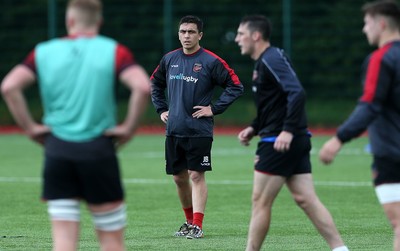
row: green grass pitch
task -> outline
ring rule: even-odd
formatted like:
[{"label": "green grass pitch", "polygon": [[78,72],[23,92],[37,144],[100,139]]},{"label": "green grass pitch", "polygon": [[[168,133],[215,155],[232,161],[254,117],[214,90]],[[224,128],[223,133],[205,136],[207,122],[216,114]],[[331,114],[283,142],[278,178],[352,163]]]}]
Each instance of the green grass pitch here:
[{"label": "green grass pitch", "polygon": [[[215,136],[212,154],[213,171],[206,174],[209,191],[209,195],[204,222],[205,239],[188,240],[171,236],[184,220],[172,178],[166,175],[164,169],[164,135],[139,135],[119,152],[128,209],[128,226],[126,230],[126,242],[128,250],[208,250],[244,250],[245,246],[251,207],[251,198],[253,167],[253,157],[256,145],[256,138],[249,147],[240,146],[235,135],[219,135]],[[315,186],[319,197],[331,212],[344,240],[351,250],[374,251],[392,250],[392,230],[375,196],[370,177],[371,156],[363,151],[368,139],[362,138],[353,141],[344,147],[332,166],[324,166],[318,161],[317,152],[327,137],[315,136],[313,140],[312,160]],[[41,184],[40,180],[43,155],[42,148],[21,135],[0,135],[0,250],[30,251],[35,250],[51,250],[51,232],[45,204],[40,201]],[[296,206],[285,187],[279,195],[273,207],[271,228],[262,250],[280,251],[317,250],[330,250],[327,245],[300,209]],[[83,212],[81,226],[80,250],[95,250],[99,249],[92,227],[91,219],[83,205]]]}]

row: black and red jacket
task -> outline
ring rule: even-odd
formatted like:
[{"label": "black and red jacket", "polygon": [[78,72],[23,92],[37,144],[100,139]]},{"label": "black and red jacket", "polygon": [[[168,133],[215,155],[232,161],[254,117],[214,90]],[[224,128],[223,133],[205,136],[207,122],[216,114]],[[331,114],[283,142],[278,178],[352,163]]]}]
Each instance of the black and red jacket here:
[{"label": "black and red jacket", "polygon": [[[206,106],[210,105],[214,115],[223,113],[231,103],[243,94],[244,88],[238,77],[225,61],[210,51],[202,48],[190,55],[184,54],[183,49],[181,48],[165,54],[151,77],[152,85],[151,98],[158,114],[169,111],[166,133],[167,136],[183,137],[213,137],[213,129],[214,121],[212,117],[193,118],[194,106]],[[221,86],[224,90],[216,101],[212,103],[213,91],[216,86]]]},{"label": "black and red jacket", "polygon": [[387,158],[396,161],[400,161],[400,41],[394,41],[383,46],[375,51],[367,57],[363,66],[363,78],[362,78],[364,89],[363,94],[359,100],[358,104],[350,116],[339,128],[337,132],[337,136],[342,142],[346,142],[358,136],[367,129],[370,141],[372,153],[377,157]]},{"label": "black and red jacket", "polygon": [[255,102],[257,109],[257,116],[253,121],[251,125],[255,131],[261,138],[279,135],[282,130],[290,132],[295,136],[307,134],[307,122],[305,108],[305,102],[306,98],[304,90],[288,58],[285,54],[282,49],[271,46],[266,49],[255,62],[253,74],[252,89]]}]

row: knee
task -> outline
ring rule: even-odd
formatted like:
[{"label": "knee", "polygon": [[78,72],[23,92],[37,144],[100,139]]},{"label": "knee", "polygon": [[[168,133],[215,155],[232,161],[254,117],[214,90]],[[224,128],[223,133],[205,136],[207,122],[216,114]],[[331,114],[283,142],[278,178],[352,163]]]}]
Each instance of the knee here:
[{"label": "knee", "polygon": [[175,184],[179,187],[183,187],[189,185],[189,180],[187,176],[188,175],[179,174],[178,175],[174,175],[173,177]]},{"label": "knee", "polygon": [[261,193],[254,193],[253,191],[252,198],[252,205],[253,209],[265,210],[271,207],[272,207],[273,202],[274,198],[267,196],[266,196]]},{"label": "knee", "polygon": [[252,198],[252,202],[253,204],[257,204],[261,199],[261,193],[254,193],[253,191]]},{"label": "knee", "polygon": [[193,183],[199,183],[203,181],[204,181],[204,173],[200,172],[192,171],[190,171],[190,178]]},{"label": "knee", "polygon": [[395,219],[391,219],[389,220],[393,230],[394,230],[395,235],[398,235],[396,236],[400,235],[400,224],[399,220]]},{"label": "knee", "polygon": [[298,195],[293,195],[293,198],[297,205],[304,210],[305,209],[307,209],[311,202],[312,198],[308,198],[308,196],[300,195],[296,194]]},{"label": "knee", "polygon": [[394,222],[396,221],[392,221],[390,222],[393,230],[393,233],[396,239],[400,239],[400,223],[398,221]]},{"label": "knee", "polygon": [[383,204],[383,207],[385,211],[385,213],[391,225],[393,230],[394,230],[394,234],[398,237],[400,237],[400,220],[399,207],[398,203],[390,203],[386,204]]}]

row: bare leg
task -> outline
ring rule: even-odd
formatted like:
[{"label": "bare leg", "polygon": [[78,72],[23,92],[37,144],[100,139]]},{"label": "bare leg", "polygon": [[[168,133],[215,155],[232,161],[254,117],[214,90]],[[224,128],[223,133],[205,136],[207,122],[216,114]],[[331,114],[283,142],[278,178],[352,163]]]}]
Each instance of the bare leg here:
[{"label": "bare leg", "polygon": [[340,235],[336,227],[332,217],[329,212],[316,195],[313,183],[311,174],[299,174],[301,175],[296,175],[287,180],[287,185],[291,192],[294,199],[299,207],[302,208],[308,217],[312,222],[316,228],[329,245],[331,249],[342,246],[344,245]]},{"label": "bare leg", "polygon": [[188,208],[192,206],[192,188],[189,180],[189,176],[188,171],[184,170],[178,174],[173,176],[174,181],[176,185],[178,196],[180,200],[183,209],[184,208]]},{"label": "bare leg", "polygon": [[77,246],[79,233],[79,222],[74,221],[52,220],[52,224],[53,246],[53,251],[73,251],[77,250]]},{"label": "bare leg", "polygon": [[122,228],[121,230],[113,231],[108,231],[96,230],[97,235],[100,242],[100,246],[102,251],[117,251],[117,250],[121,251],[125,250],[124,243],[124,232]]},{"label": "bare leg", "polygon": [[[124,229],[117,230],[113,231],[105,231],[97,229],[96,230],[97,236],[99,240],[100,244],[100,249],[103,251],[124,251],[125,249],[124,238]],[[107,203],[99,205],[88,205],[90,211],[94,213],[108,212],[113,210],[120,206],[120,205],[124,202],[120,201],[119,202],[115,202]]]},{"label": "bare leg", "polygon": [[400,251],[400,202],[394,202],[392,203],[383,204],[382,206],[392,226],[394,233],[394,251]]},{"label": "bare leg", "polygon": [[263,242],[268,232],[271,219],[271,211],[273,202],[279,192],[281,188],[285,182],[285,178],[280,176],[272,176],[268,175],[258,172],[254,172],[254,181],[252,199],[252,212],[249,229],[246,251],[256,251],[260,250]]},{"label": "bare leg", "polygon": [[203,172],[189,171],[190,178],[192,182],[192,194],[193,212],[199,212],[204,214],[207,200],[208,192],[208,191],[205,179],[205,172]]}]

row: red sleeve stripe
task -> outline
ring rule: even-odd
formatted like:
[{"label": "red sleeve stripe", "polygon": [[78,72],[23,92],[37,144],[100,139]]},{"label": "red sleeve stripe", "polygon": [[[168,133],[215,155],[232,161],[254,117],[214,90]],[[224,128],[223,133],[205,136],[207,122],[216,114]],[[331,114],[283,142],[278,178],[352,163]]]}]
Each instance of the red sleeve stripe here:
[{"label": "red sleeve stripe", "polygon": [[36,70],[35,55],[35,50],[32,50],[28,55],[23,62],[23,64],[29,68],[36,74]]},{"label": "red sleeve stripe", "polygon": [[364,102],[370,103],[373,101],[378,83],[381,63],[384,56],[389,49],[390,49],[391,45],[390,44],[373,53],[369,61],[365,80],[364,89],[363,95],[360,100]]},{"label": "red sleeve stripe", "polygon": [[[158,65],[151,75],[150,78],[150,80],[153,80],[154,79],[154,75],[158,70],[160,66],[161,65]],[[176,49],[166,53],[164,56],[164,57],[169,54],[176,52],[176,51],[183,50],[182,48],[178,48]]]},{"label": "red sleeve stripe", "polygon": [[227,69],[231,78],[234,83],[234,84],[239,85],[241,84],[239,79],[237,75],[235,74],[234,70],[230,68],[226,61],[219,57],[219,56],[208,50],[204,49],[205,52],[217,58],[223,65],[225,69]]},{"label": "red sleeve stripe", "polygon": [[154,79],[154,75],[157,71],[159,68],[159,64],[153,72],[150,78],[150,80],[153,80]]},{"label": "red sleeve stripe", "polygon": [[115,70],[117,75],[118,75],[125,69],[130,66],[135,64],[136,63],[134,59],[133,55],[130,50],[126,47],[120,44],[118,44],[116,49],[116,53]]}]

